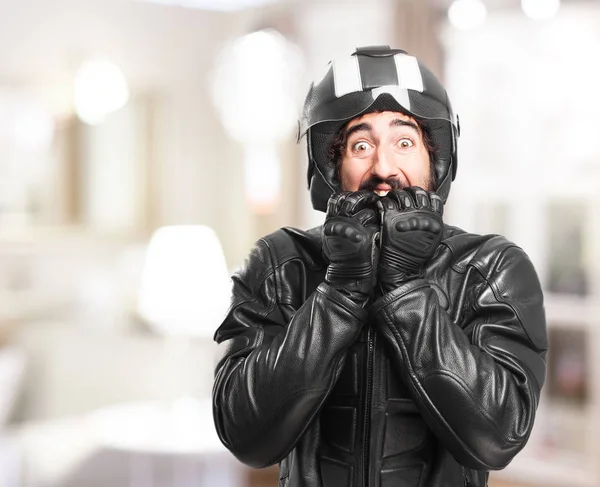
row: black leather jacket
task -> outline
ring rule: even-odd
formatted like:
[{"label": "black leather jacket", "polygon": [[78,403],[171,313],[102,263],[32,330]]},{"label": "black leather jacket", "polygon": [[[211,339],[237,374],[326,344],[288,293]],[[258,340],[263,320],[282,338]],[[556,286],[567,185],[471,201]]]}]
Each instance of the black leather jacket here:
[{"label": "black leather jacket", "polygon": [[488,470],[504,468],[528,441],[545,376],[547,341],[543,298],[536,272],[524,251],[501,236],[469,234],[455,227],[445,226],[444,238],[422,279],[414,280],[377,299],[368,309],[358,308],[323,282],[326,265],[321,252],[320,227],[306,232],[286,227],[260,240],[241,269],[234,275],[232,304],[214,339],[220,343],[213,394],[214,419],[221,441],[241,461],[252,467],[264,467],[280,462],[280,487],[477,487],[487,485]]}]

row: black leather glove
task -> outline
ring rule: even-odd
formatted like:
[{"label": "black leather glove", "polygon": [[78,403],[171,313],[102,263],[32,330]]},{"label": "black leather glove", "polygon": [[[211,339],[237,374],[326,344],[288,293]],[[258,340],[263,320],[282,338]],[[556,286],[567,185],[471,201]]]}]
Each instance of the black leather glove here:
[{"label": "black leather glove", "polygon": [[442,219],[443,203],[440,197],[432,192],[427,192],[419,187],[412,187],[402,190],[393,190],[377,202],[382,217],[380,255],[378,274],[382,293],[387,293],[398,287],[404,282],[422,276],[424,264],[433,256],[442,239],[443,227]]},{"label": "black leather glove", "polygon": [[323,252],[329,264],[326,271],[325,282],[347,296],[358,305],[364,307],[372,295],[377,280],[376,276],[378,255],[377,241],[380,228],[380,219],[377,207],[378,196],[371,191],[335,193],[328,201],[328,209],[322,231]]}]

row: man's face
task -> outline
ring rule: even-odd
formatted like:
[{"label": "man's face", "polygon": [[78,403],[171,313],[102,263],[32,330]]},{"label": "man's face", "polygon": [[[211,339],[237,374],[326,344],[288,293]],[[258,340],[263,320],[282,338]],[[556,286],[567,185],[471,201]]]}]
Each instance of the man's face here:
[{"label": "man's face", "polygon": [[370,113],[350,121],[345,129],[347,142],[342,151],[339,173],[342,191],[375,190],[381,197],[391,190],[411,186],[419,186],[429,191],[433,190],[431,182],[429,153],[423,139],[422,131],[413,118],[398,112],[385,111]]}]

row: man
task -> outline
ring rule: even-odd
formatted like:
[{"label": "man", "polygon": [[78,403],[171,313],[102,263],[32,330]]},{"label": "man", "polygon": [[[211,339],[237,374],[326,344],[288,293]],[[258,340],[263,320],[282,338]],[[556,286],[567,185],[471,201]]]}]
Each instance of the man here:
[{"label": "man", "polygon": [[434,487],[486,486],[489,470],[504,468],[526,443],[531,432],[545,374],[547,340],[542,294],[536,272],[523,250],[500,236],[478,236],[443,223],[442,214],[457,167],[456,144],[460,129],[443,86],[426,67],[403,51],[375,45],[331,64],[325,77],[311,86],[301,122],[301,132],[307,135],[309,187],[314,208],[327,212],[324,226],[305,231],[286,227],[260,240],[234,279],[232,304],[214,339],[220,344],[214,389],[214,420],[221,440],[239,460],[255,468],[280,463],[280,487]]}]

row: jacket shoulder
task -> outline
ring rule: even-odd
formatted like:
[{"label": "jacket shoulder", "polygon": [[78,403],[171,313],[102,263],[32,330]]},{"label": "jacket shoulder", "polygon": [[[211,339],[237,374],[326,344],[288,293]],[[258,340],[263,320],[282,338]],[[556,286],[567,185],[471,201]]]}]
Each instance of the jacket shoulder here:
[{"label": "jacket shoulder", "polygon": [[474,267],[486,283],[483,295],[478,297],[478,307],[487,303],[494,307],[499,303],[512,309],[531,341],[539,350],[547,349],[547,339],[542,288],[535,268],[528,255],[520,246],[503,236],[494,234],[486,235],[471,234],[455,227],[448,229],[443,242],[453,254],[453,268]]},{"label": "jacket shoulder", "polygon": [[279,231],[258,240],[251,249],[243,264],[234,271],[231,279],[232,283],[230,300],[230,305],[223,322],[214,335],[214,339],[219,343],[255,328],[262,328],[265,323],[278,322],[277,295],[276,262],[274,258],[274,250],[287,240],[285,235]]},{"label": "jacket shoulder", "polygon": [[303,230],[292,227],[283,227],[266,236],[262,239],[267,246],[271,254],[275,267],[279,267],[291,260],[300,259],[306,267],[313,269],[318,269],[324,267],[322,255],[321,226],[307,230]]},{"label": "jacket shoulder", "polygon": [[509,249],[513,248],[517,249],[524,254],[524,252],[519,246],[502,235],[494,234],[479,234],[467,232],[459,227],[445,225],[444,232],[444,236],[441,244],[447,247],[452,255],[453,267],[459,270],[464,270],[467,266],[471,265],[476,267],[486,275],[495,267],[498,259]]}]

